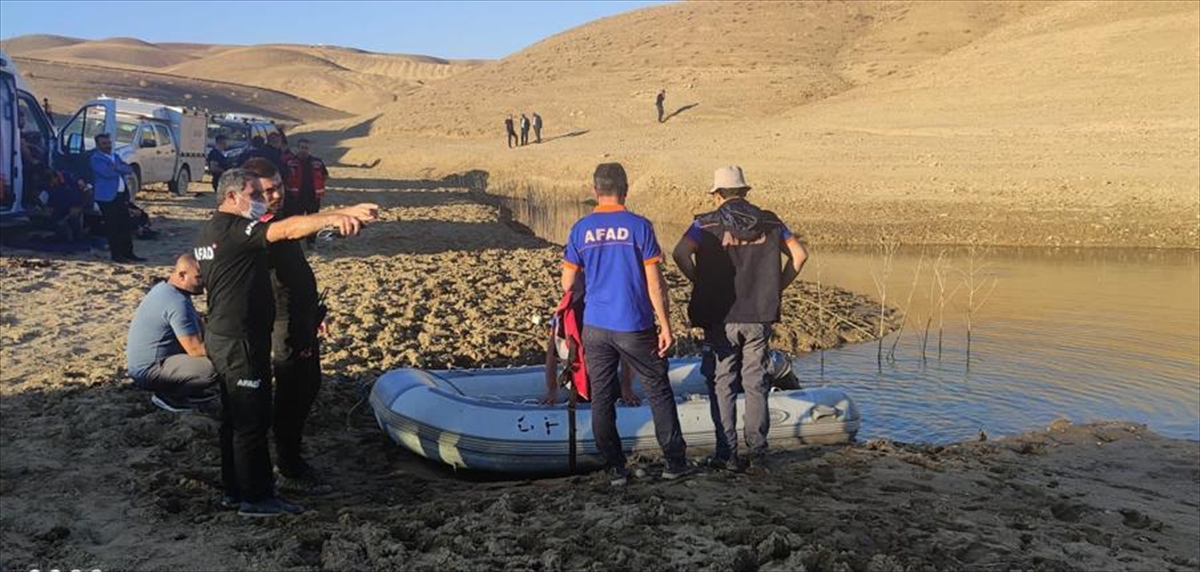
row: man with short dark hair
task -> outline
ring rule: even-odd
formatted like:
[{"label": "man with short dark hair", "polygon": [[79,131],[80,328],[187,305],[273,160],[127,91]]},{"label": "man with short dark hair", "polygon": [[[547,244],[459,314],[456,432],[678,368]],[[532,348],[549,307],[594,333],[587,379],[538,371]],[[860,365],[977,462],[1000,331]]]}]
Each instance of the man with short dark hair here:
[{"label": "man with short dark hair", "polygon": [[543,125],[543,121],[541,116],[536,112],[532,112],[532,124],[535,136],[536,143],[540,144],[542,141],[541,137],[541,133]]},{"label": "man with short dark hair", "polygon": [[302,239],[329,226],[338,228],[344,236],[358,234],[363,224],[374,220],[377,207],[368,205],[332,213],[294,217],[278,222],[260,220],[269,210],[259,178],[243,168],[227,170],[218,184],[219,207],[196,241],[195,252],[208,286],[209,323],[204,347],[220,379],[223,419],[221,430],[223,505],[237,508],[242,516],[263,517],[303,511],[301,507],[284,501],[276,495],[268,439],[272,422],[271,339],[276,307],[271,281],[267,246],[281,241]]},{"label": "man with short dark hair", "polygon": [[528,137],[530,126],[530,120],[525,114],[521,114],[520,121],[520,145],[524,146],[528,144]]},{"label": "man with short dark hair", "polygon": [[232,161],[226,157],[225,152],[228,146],[228,137],[224,134],[220,134],[215,139],[214,146],[209,152],[206,158],[210,174],[212,178],[212,185],[215,193],[221,174],[232,166]]},{"label": "man with short dark hair", "polygon": [[[282,490],[311,494],[321,494],[333,490],[302,457],[302,435],[305,423],[318,394],[321,381],[319,334],[325,312],[319,301],[316,279],[299,240],[284,240],[268,245],[268,258],[275,301],[276,315],[272,331],[272,362],[275,378],[275,393],[274,430],[276,449],[277,480]],[[287,202],[295,199],[296,195],[286,192],[278,173],[268,161],[256,159],[246,163],[245,168],[258,178],[268,205],[268,214],[261,220],[279,222],[290,216]],[[351,214],[370,209],[374,205],[362,204],[348,210]],[[298,145],[305,145],[303,138]]]},{"label": "man with short dark hair", "polygon": [[605,461],[611,484],[616,487],[626,484],[629,475],[620,436],[617,431],[615,405],[619,395],[618,366],[623,361],[636,372],[652,412],[656,435],[665,457],[664,479],[675,480],[687,474],[686,451],[673,392],[668,377],[667,352],[674,342],[669,317],[668,287],[662,275],[660,250],[652,224],[647,219],[627,211],[624,206],[628,190],[626,173],[618,162],[598,165],[594,173],[594,190],[598,207],[572,227],[564,252],[562,286],[565,292],[571,291],[581,271],[585,285],[585,306],[582,339],[592,398],[592,428],[596,446]]},{"label": "man with short dark hair", "polygon": [[[769,390],[769,344],[773,324],[781,318],[781,292],[795,280],[807,258],[807,250],[775,214],[758,208],[744,199],[750,188],[740,167],[730,166],[715,170],[713,187],[708,191],[718,206],[716,211],[699,215],[672,252],[679,270],[695,285],[688,310],[692,324],[705,330],[704,374],[708,382],[711,410],[717,441],[716,451],[707,464],[716,468],[745,469],[748,463],[738,456],[737,415],[737,388],[740,384],[745,394],[745,438],[749,453],[749,465],[765,469],[770,416],[767,404]],[[782,270],[781,255],[789,261]]]},{"label": "man with short dark hair", "polygon": [[137,191],[127,189],[125,177],[134,171],[113,150],[111,136],[105,132],[93,137],[97,148],[91,153],[90,164],[94,177],[94,200],[100,205],[112,260],[119,263],[140,262],[146,260],[134,254],[132,232],[129,211],[130,193]]},{"label": "man with short dark hair", "polygon": [[200,404],[217,398],[217,375],[206,355],[201,321],[190,298],[203,293],[204,287],[199,265],[193,255],[185,254],[178,257],[169,278],[151,288],[136,309],[129,328],[126,348],[128,373],[138,388],[153,392],[152,401],[161,408],[175,412],[192,409]]}]

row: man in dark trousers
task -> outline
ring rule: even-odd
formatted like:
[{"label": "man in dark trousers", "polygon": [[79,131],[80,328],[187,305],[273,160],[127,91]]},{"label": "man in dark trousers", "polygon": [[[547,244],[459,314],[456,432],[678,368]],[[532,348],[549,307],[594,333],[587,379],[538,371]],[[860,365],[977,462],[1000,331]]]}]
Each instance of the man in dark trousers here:
[{"label": "man in dark trousers", "polygon": [[514,144],[519,142],[514,126],[514,121],[511,114],[507,116],[505,123],[507,136],[508,148],[513,148]]},{"label": "man in dark trousers", "polygon": [[121,263],[140,262],[146,260],[135,255],[133,248],[133,230],[130,223],[129,205],[131,192],[126,186],[126,176],[134,171],[113,150],[111,136],[105,132],[94,136],[96,147],[90,158],[90,164],[94,177],[94,200],[99,204],[103,217],[111,257],[113,261]]},{"label": "man in dark trousers", "polygon": [[523,113],[520,118],[520,145],[524,146],[528,144],[528,137],[530,126],[529,118]]},{"label": "man in dark trousers", "polygon": [[206,353],[219,377],[223,416],[221,431],[223,506],[237,507],[241,516],[264,517],[300,512],[304,509],[281,499],[276,493],[267,437],[272,424],[271,341],[276,306],[272,286],[268,254],[268,245],[301,239],[329,226],[338,228],[343,235],[357,235],[363,224],[373,220],[378,207],[365,205],[333,213],[292,217],[279,222],[261,221],[268,209],[261,181],[248,170],[236,168],[223,173],[218,185],[219,208],[200,233],[193,249],[208,287],[208,329],[204,340]]},{"label": "man in dark trousers", "polygon": [[582,273],[585,286],[582,340],[592,399],[592,428],[596,446],[604,459],[612,486],[625,486],[629,476],[620,436],[617,431],[615,405],[620,393],[618,366],[623,361],[635,371],[650,405],[655,431],[666,462],[662,479],[677,480],[689,473],[675,399],[668,377],[667,353],[674,341],[669,319],[668,287],[661,270],[661,253],[652,224],[647,219],[627,211],[624,206],[628,190],[626,173],[619,163],[599,164],[594,173],[595,211],[572,226],[564,252],[562,288],[569,293]]},{"label": "man in dark trousers", "polygon": [[[318,334],[323,318],[315,277],[299,240],[284,240],[268,245],[268,258],[276,309],[272,337],[272,362],[275,378],[275,394],[274,429],[276,449],[276,475],[280,490],[310,494],[322,494],[333,490],[301,456],[302,435],[306,420],[318,394],[321,380]],[[262,218],[266,222],[281,222],[293,214],[286,204],[298,196],[284,191],[283,183],[273,165],[261,158],[246,162],[245,168],[258,178],[268,205],[268,214]]]},{"label": "man in dark trousers", "polygon": [[656,97],[655,104],[657,110],[658,122],[662,123],[664,120],[664,118],[665,89],[661,89],[658,93]]},{"label": "man in dark trousers", "polygon": [[311,155],[311,141],[302,137],[297,142],[297,153],[288,156],[288,175],[286,179],[286,187],[288,195],[283,207],[286,214],[311,214],[320,211],[320,203],[326,191],[326,181],[330,175],[323,160]]},{"label": "man in dark trousers", "polygon": [[532,113],[533,128],[535,136],[536,143],[540,144],[542,141],[541,136],[541,132],[543,125],[543,121],[541,116],[536,112]]},{"label": "man in dark trousers", "polygon": [[[769,344],[773,324],[780,320],[781,292],[796,279],[807,258],[807,251],[776,214],[758,208],[744,199],[749,189],[741,167],[731,166],[715,170],[713,187],[708,191],[719,207],[715,211],[697,216],[672,253],[679,270],[695,285],[688,310],[692,325],[705,329],[704,374],[708,381],[711,409],[716,435],[716,451],[707,464],[715,468],[745,469],[747,465],[765,471],[769,423],[768,396]],[[737,414],[737,388],[740,383],[745,393],[745,438],[749,454],[749,463],[738,457]],[[782,269],[781,256],[787,260],[786,269]]]}]

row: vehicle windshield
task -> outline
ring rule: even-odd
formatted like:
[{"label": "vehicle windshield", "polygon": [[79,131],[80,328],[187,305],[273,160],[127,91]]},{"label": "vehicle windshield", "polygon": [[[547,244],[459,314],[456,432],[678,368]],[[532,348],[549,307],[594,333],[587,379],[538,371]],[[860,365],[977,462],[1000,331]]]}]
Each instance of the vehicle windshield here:
[{"label": "vehicle windshield", "polygon": [[138,123],[126,120],[118,119],[115,133],[113,134],[114,138],[114,144],[133,144],[138,129]]},{"label": "vehicle windshield", "polygon": [[217,136],[223,134],[227,136],[230,144],[243,143],[247,142],[249,138],[249,130],[248,126],[242,123],[210,123],[207,128],[209,141],[214,141]]}]

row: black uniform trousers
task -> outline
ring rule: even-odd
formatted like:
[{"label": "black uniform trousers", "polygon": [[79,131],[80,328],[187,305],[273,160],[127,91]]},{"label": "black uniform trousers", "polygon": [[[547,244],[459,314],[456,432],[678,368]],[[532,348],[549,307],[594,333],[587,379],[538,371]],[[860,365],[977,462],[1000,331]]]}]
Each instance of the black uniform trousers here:
[{"label": "black uniform trousers", "polygon": [[319,345],[314,311],[312,315],[287,317],[275,322],[273,333],[273,366],[275,378],[275,406],[274,429],[278,470],[285,476],[298,477],[306,471],[306,464],[301,457],[301,445],[303,429],[319,391],[321,380]]},{"label": "black uniform trousers", "polygon": [[247,502],[256,502],[274,496],[274,478],[269,449],[269,434],[272,422],[272,387],[271,380],[270,335],[265,333],[244,337],[228,337],[209,331],[204,338],[207,354],[219,376],[223,415],[220,436],[222,467],[222,483],[226,494]]}]

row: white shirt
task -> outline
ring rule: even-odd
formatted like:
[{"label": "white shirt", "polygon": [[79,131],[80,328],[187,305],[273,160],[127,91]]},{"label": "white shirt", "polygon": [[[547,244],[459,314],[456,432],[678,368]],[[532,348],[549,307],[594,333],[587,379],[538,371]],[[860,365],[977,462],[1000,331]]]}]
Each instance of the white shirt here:
[{"label": "white shirt", "polygon": [[[126,191],[126,186],[124,174],[118,177],[119,181],[117,191],[118,194]],[[117,157],[115,153],[109,153],[108,155],[114,166],[114,169],[117,162]]]}]

